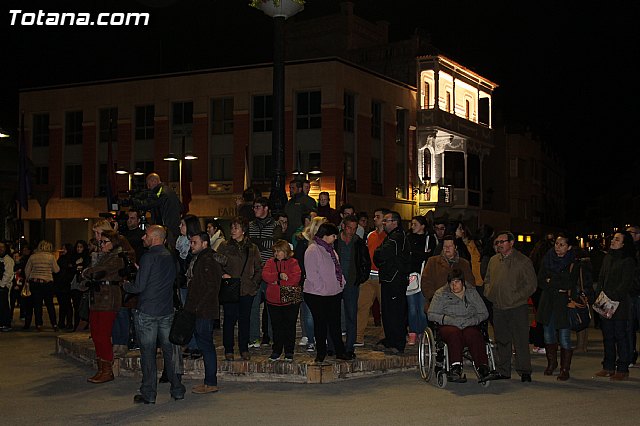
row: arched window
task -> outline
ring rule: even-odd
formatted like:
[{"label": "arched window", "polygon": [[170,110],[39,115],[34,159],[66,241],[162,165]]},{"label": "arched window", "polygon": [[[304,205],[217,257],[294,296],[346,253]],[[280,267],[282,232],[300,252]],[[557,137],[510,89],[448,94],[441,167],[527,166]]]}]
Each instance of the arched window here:
[{"label": "arched window", "polygon": [[430,85],[429,83],[425,81],[424,83],[423,94],[423,108],[425,109],[429,109],[430,107]]}]

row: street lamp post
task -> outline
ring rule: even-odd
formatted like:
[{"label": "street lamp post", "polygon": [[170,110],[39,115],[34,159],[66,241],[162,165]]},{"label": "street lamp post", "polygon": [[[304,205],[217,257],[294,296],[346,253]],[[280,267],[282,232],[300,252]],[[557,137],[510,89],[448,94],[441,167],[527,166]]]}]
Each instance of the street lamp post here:
[{"label": "street lamp post", "polygon": [[286,174],[284,168],[284,153],[285,149],[284,134],[284,88],[285,84],[284,51],[284,28],[285,20],[304,9],[303,1],[299,0],[257,0],[252,4],[274,19],[273,88],[273,116],[272,139],[272,160],[274,169],[272,179],[270,194],[270,202],[272,211],[279,211],[283,209],[287,199],[284,185]]},{"label": "street lamp post", "polygon": [[126,169],[122,168],[117,168],[116,173],[116,174],[123,175],[128,175],[128,190],[131,191],[132,189],[132,176],[141,176],[145,174],[142,171],[138,170],[131,172]]},{"label": "street lamp post", "polygon": [[[180,199],[182,201],[185,211],[188,211],[188,205],[190,201],[190,195],[188,200],[186,200],[183,188],[183,160],[189,161],[198,159],[198,157],[191,153],[185,151],[185,136],[182,136],[181,147],[181,152],[179,156],[173,153],[169,153],[164,159],[165,161],[178,162],[179,172],[179,177]],[[189,184],[189,182],[184,182],[185,184]]]}]

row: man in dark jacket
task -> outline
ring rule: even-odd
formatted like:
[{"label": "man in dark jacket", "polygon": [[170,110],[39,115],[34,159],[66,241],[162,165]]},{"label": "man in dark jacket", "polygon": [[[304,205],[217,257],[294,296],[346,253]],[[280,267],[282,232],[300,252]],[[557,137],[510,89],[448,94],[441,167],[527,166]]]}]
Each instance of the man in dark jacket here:
[{"label": "man in dark jacket", "polygon": [[334,245],[339,257],[346,283],[342,294],[346,329],[346,345],[345,345],[347,356],[351,359],[355,359],[354,344],[356,343],[359,285],[369,279],[371,264],[367,248],[363,241],[356,233],[358,222],[357,216],[351,215],[343,219],[343,228],[339,236]]},{"label": "man in dark jacket", "polygon": [[133,204],[133,207],[138,210],[150,211],[153,224],[165,226],[167,230],[167,243],[172,250],[175,249],[175,245],[178,235],[181,210],[181,204],[175,192],[166,184],[161,181],[160,176],[156,173],[151,173],[146,177],[146,182],[149,193],[147,199],[136,199]]},{"label": "man in dark jacket", "polygon": [[209,235],[205,232],[201,232],[190,237],[190,246],[193,257],[187,271],[188,292],[184,309],[195,314],[196,318],[195,329],[195,335],[198,347],[202,353],[205,369],[204,383],[193,387],[191,392],[199,394],[218,392],[217,381],[217,362],[215,344],[213,340],[214,320],[219,319],[219,302],[218,297],[222,273],[221,266],[216,260],[214,251],[209,247],[210,241]]},{"label": "man in dark jacket", "polygon": [[152,225],[146,228],[143,238],[144,245],[150,249],[142,256],[135,282],[125,282],[123,287],[126,292],[138,294],[137,308],[134,312],[137,336],[140,347],[141,358],[142,382],[140,389],[140,394],[134,396],[134,402],[147,404],[155,403],[157,392],[157,344],[162,348],[164,364],[168,379],[171,384],[170,391],[172,397],[177,400],[184,399],[185,388],[181,381],[179,373],[180,365],[180,348],[173,345],[169,340],[169,334],[174,315],[173,292],[173,286],[176,276],[176,265],[173,255],[163,246],[167,236],[165,229],[159,225]]},{"label": "man in dark jacket", "polygon": [[377,346],[378,349],[386,348],[385,352],[391,354],[403,353],[406,342],[406,327],[405,320],[407,312],[406,290],[408,285],[408,280],[411,259],[410,244],[401,225],[401,218],[398,212],[392,211],[384,215],[383,223],[387,236],[381,245],[375,250],[373,259],[379,270],[379,277],[381,285],[381,307],[385,337]]}]

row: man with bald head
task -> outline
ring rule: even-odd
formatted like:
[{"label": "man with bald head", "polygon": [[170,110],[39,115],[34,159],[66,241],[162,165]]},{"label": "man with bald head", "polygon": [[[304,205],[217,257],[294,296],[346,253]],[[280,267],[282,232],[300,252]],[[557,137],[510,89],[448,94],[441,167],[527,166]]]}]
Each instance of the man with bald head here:
[{"label": "man with bald head", "polygon": [[149,249],[141,257],[139,269],[134,283],[125,282],[123,286],[125,291],[139,295],[137,307],[134,311],[135,327],[141,355],[142,382],[139,395],[135,395],[134,403],[154,404],[156,400],[157,389],[156,341],[163,351],[164,368],[168,379],[171,384],[170,393],[176,401],[184,398],[185,388],[181,381],[177,367],[180,360],[180,350],[175,348],[169,340],[169,334],[174,315],[173,298],[173,286],[176,275],[176,260],[165,247],[166,231],[161,225],[150,225],[146,230],[142,238],[144,246]]},{"label": "man with bald head", "polygon": [[171,249],[175,248],[175,243],[177,239],[179,231],[179,224],[181,212],[181,204],[176,194],[168,184],[162,182],[160,176],[156,173],[149,173],[146,178],[146,183],[148,191],[148,197],[144,199],[133,199],[133,207],[137,210],[150,211],[152,224],[161,225],[167,227],[167,243]]}]

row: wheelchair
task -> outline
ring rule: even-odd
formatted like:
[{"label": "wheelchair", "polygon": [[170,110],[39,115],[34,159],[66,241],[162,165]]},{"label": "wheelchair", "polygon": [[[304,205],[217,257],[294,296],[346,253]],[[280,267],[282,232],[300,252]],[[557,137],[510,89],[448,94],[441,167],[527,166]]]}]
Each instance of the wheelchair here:
[{"label": "wheelchair", "polygon": [[[419,354],[418,358],[420,374],[423,380],[428,382],[435,377],[436,383],[439,388],[445,388],[451,377],[451,366],[449,359],[448,346],[438,333],[438,324],[429,321],[429,324],[419,338]],[[489,370],[494,374],[496,369],[492,343],[488,334],[488,322],[484,321],[479,326],[485,342]],[[484,381],[480,381],[481,376],[468,348],[466,346],[463,351],[463,370],[465,364],[471,364],[481,386],[488,387],[491,379]],[[467,376],[463,374],[464,382]]]}]

